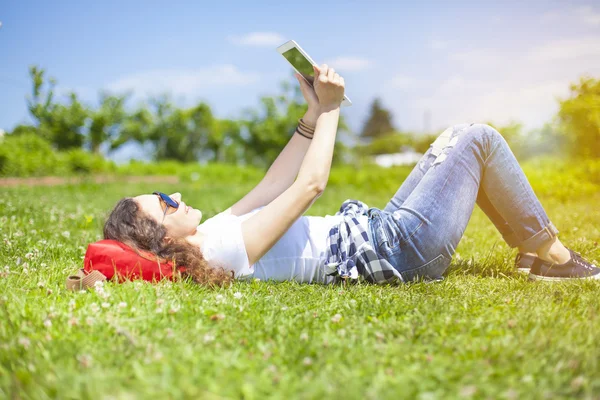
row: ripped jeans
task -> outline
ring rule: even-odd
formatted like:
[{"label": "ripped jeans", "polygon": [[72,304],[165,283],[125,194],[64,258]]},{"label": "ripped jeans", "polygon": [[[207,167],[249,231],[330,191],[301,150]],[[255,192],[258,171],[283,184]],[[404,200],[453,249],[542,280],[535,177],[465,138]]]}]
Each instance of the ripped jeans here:
[{"label": "ripped jeans", "polygon": [[559,232],[550,221],[508,145],[502,136],[490,126],[481,124],[460,124],[447,129],[433,143],[383,210],[372,208],[368,212],[370,233],[378,254],[392,264],[407,282],[417,279],[440,279],[447,268],[470,219],[476,202],[494,224],[510,247],[520,246],[524,251],[534,251],[555,237]]}]

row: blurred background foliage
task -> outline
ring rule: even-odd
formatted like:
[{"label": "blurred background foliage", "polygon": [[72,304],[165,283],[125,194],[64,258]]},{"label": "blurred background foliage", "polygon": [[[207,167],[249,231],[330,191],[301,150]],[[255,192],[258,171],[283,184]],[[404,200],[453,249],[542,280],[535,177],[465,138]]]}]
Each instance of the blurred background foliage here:
[{"label": "blurred background foliage", "polygon": [[[56,79],[47,77],[45,69],[35,66],[30,68],[32,91],[26,100],[32,121],[31,125],[20,125],[0,138],[0,176],[39,176],[101,173],[130,174],[163,174],[169,171],[179,175],[183,164],[224,164],[253,167],[252,171],[265,172],[287,143],[306,107],[298,87],[290,82],[282,82],[280,94],[261,97],[256,107],[244,110],[238,119],[220,119],[214,115],[209,104],[202,102],[188,108],[176,107],[167,95],[151,98],[135,106],[131,106],[131,94],[117,95],[101,92],[97,106],[85,105],[73,91],[60,100],[55,93]],[[517,121],[503,126],[486,121],[501,132],[520,161],[542,156],[558,156],[567,161],[587,159],[595,172],[600,148],[600,80],[583,76],[578,83],[571,84],[571,96],[560,101],[558,115],[540,129],[527,131]],[[374,164],[374,156],[412,150],[423,154],[439,132],[406,132],[394,126],[392,112],[384,108],[380,99],[373,99],[369,115],[360,133],[351,132],[342,116],[338,130],[354,142],[352,146],[338,138],[332,163],[343,171],[344,164],[354,168]],[[110,153],[131,142],[143,145],[151,154],[152,164],[131,160],[128,164],[118,165],[106,158]]]}]

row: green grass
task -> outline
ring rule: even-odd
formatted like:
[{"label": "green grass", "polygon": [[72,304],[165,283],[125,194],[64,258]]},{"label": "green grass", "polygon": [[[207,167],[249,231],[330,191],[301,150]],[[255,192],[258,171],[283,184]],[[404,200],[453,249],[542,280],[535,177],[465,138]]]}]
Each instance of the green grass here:
[{"label": "green grass", "polygon": [[[353,285],[346,287],[263,282],[237,283],[228,289],[210,290],[185,282],[106,284],[103,292],[70,293],[63,288],[66,276],[80,266],[87,244],[100,238],[104,215],[120,197],[156,190],[180,191],[188,202],[202,210],[207,218],[231,205],[252,187],[252,181],[244,185],[212,184],[202,180],[177,185],[120,184],[1,188],[0,197],[0,398],[245,398],[442,398],[547,398],[598,397],[600,393],[599,341],[600,321],[597,282],[533,283],[511,270],[515,251],[507,246],[480,210],[476,209],[444,282],[432,284],[421,283],[399,286]],[[559,179],[552,185],[547,182],[533,182],[552,221],[559,228],[561,240],[591,259],[600,260],[600,234],[599,191],[590,186],[576,196],[545,195],[544,189],[562,186]],[[331,186],[307,214],[316,215],[334,214],[346,198],[359,199],[382,209],[396,189],[388,186],[373,190],[338,183]],[[526,170],[530,176],[553,176],[549,171]],[[400,169],[393,172],[399,185],[407,171]]]}]

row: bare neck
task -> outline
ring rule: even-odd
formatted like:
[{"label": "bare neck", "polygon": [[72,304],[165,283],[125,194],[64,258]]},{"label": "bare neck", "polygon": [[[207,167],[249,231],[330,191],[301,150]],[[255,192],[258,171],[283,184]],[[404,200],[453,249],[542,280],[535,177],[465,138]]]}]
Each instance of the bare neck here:
[{"label": "bare neck", "polygon": [[192,235],[187,236],[186,239],[188,242],[196,246],[201,250],[202,246],[204,239],[204,233],[199,232],[201,231],[196,231],[196,233]]}]

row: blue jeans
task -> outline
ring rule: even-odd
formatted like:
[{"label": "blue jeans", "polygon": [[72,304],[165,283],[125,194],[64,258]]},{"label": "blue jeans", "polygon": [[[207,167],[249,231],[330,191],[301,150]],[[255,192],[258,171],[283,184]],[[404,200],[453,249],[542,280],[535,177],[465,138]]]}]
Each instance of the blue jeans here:
[{"label": "blue jeans", "polygon": [[520,246],[523,250],[533,252],[556,236],[559,232],[550,221],[508,145],[502,136],[490,126],[481,124],[460,124],[447,129],[433,143],[383,210],[372,208],[368,211],[370,232],[379,255],[391,263],[408,282],[417,279],[439,279],[447,268],[458,244],[463,235],[476,203],[492,221],[510,247]]}]

